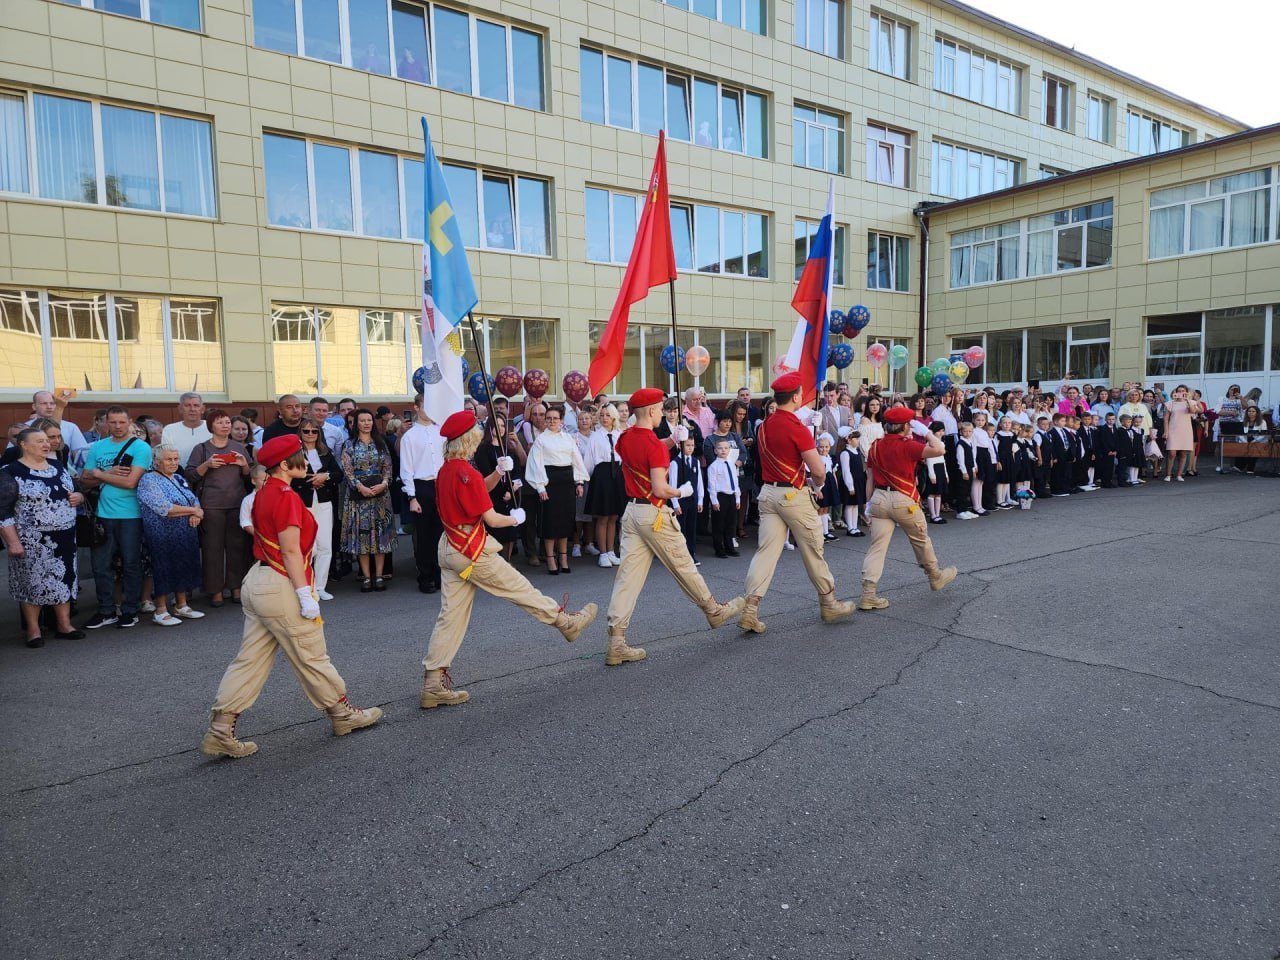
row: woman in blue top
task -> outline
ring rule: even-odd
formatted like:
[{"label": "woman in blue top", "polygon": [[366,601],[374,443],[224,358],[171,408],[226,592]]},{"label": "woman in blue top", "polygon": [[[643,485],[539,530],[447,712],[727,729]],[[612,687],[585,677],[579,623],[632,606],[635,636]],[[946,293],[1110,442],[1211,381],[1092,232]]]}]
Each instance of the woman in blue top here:
[{"label": "woman in blue top", "polygon": [[[141,508],[144,536],[150,551],[156,610],[152,619],[160,626],[176,626],[184,619],[200,619],[205,614],[190,608],[188,597],[201,583],[203,574],[201,562],[198,527],[204,515],[198,499],[180,470],[180,452],[176,446],[161,443],[154,451],[154,469],[139,480],[137,494]],[[172,592],[176,597],[172,614],[168,609],[168,596]]]}]

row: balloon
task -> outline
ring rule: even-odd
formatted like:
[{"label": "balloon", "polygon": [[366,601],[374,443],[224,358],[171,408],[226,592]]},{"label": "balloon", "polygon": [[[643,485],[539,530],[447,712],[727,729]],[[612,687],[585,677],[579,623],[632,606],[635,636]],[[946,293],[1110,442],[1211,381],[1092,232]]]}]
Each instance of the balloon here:
[{"label": "balloon", "polygon": [[549,376],[545,370],[535,368],[526,372],[523,379],[524,390],[532,399],[539,399],[546,394],[550,386]]},{"label": "balloon", "polygon": [[562,385],[563,393],[568,400],[574,403],[579,403],[588,396],[590,389],[589,380],[581,371],[572,370],[563,377]]},{"label": "balloon", "polygon": [[772,373],[775,378],[789,372],[793,372],[793,368],[787,362],[785,353],[776,358],[771,368]]},{"label": "balloon", "polygon": [[951,366],[951,361],[947,358],[938,358],[929,365],[935,374],[940,373],[949,373]]},{"label": "balloon", "polygon": [[867,362],[873,367],[878,369],[884,365],[888,355],[888,349],[883,343],[873,343],[867,348],[866,355]]},{"label": "balloon", "polygon": [[967,379],[970,373],[970,368],[962,359],[952,363],[949,369],[949,374],[952,380],[958,383],[964,383]]},{"label": "balloon", "polygon": [[689,349],[685,355],[685,367],[693,377],[699,377],[709,367],[711,360],[709,352],[704,346],[694,346]]},{"label": "balloon", "polygon": [[951,377],[946,373],[937,373],[932,377],[931,386],[934,394],[939,395],[948,391],[951,386]]},{"label": "balloon", "polygon": [[920,366],[915,373],[914,378],[917,385],[922,389],[929,387],[932,381],[934,375],[932,369],[928,366]]},{"label": "balloon", "polygon": [[490,395],[495,386],[491,378],[487,379],[490,392],[486,392],[486,378],[482,372],[476,372],[467,379],[467,388],[471,397],[481,404],[487,403]]},{"label": "balloon", "polygon": [[496,372],[495,385],[499,393],[508,398],[515,396],[521,390],[523,383],[521,373],[516,367],[508,365],[502,367]]},{"label": "balloon", "polygon": [[412,383],[416,393],[425,393],[425,387],[430,383],[436,383],[440,381],[440,375],[436,369],[430,375],[426,367],[419,367],[414,372],[412,378]]},{"label": "balloon", "polygon": [[829,354],[829,359],[832,365],[842,370],[848,367],[854,361],[854,355],[853,348],[847,344],[841,343],[831,347]]},{"label": "balloon", "polygon": [[862,330],[870,323],[871,317],[869,309],[862,305],[857,305],[849,309],[847,315],[849,320],[858,330]]},{"label": "balloon", "polygon": [[909,357],[909,349],[903,344],[896,344],[889,350],[890,365],[891,369],[895,370],[900,369],[908,363]]},{"label": "balloon", "polygon": [[662,350],[660,356],[660,364],[667,374],[676,374],[685,362],[686,351],[681,347],[668,344]]},{"label": "balloon", "polygon": [[845,313],[838,309],[832,309],[829,314],[829,330],[831,334],[838,335],[842,333],[847,323],[847,317]]},{"label": "balloon", "polygon": [[966,365],[971,369],[975,369],[980,366],[985,362],[985,351],[983,347],[979,345],[975,345],[968,348],[964,353],[963,358]]},{"label": "balloon", "polygon": [[461,360],[461,375],[463,383],[467,383],[471,377],[469,363],[466,357],[464,356],[460,358]]},{"label": "balloon", "polygon": [[860,332],[859,328],[855,326],[851,320],[846,319],[846,322],[842,330],[843,335],[847,338],[852,339],[856,338]]}]

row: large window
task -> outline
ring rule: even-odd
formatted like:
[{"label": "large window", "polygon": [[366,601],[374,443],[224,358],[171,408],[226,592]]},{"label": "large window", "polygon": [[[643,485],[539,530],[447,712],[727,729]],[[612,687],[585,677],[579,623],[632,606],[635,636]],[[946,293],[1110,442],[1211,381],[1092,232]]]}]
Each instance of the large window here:
[{"label": "large window", "polygon": [[1114,139],[1113,100],[1091,91],[1088,96],[1087,133],[1088,138],[1095,141],[1110,144]]},{"label": "large window", "polygon": [[1146,375],[1154,376],[1198,375],[1201,371],[1201,359],[1203,314],[1183,314],[1148,318],[1146,342]]},{"label": "large window", "polygon": [[145,20],[158,24],[194,31],[201,31],[201,0],[60,0],[64,3]]},{"label": "large window", "polygon": [[1020,385],[1038,381],[1046,390],[1055,390],[1064,377],[1094,382],[1108,382],[1110,375],[1110,320],[1102,320],[1082,324],[1048,326],[951,337],[951,353],[957,356],[970,346],[983,346],[986,352],[986,362],[971,372],[969,383]]},{"label": "large window", "polygon": [[844,0],[796,0],[794,13],[795,19],[795,43],[801,47],[836,58],[844,58],[844,23],[845,7]]},{"label": "large window", "polygon": [[871,70],[906,79],[911,77],[911,26],[873,10],[870,17],[869,64]]},{"label": "large window", "polygon": [[662,0],[668,5],[692,12],[761,35],[767,35],[767,0]]},{"label": "large window", "polygon": [[1149,253],[1152,259],[1254,244],[1276,239],[1272,214],[1276,204],[1273,171],[1268,168],[1153,191],[1151,195]]},{"label": "large window", "polygon": [[1148,155],[1175,149],[1188,145],[1194,140],[1191,131],[1179,127],[1167,121],[1130,109],[1127,113],[1127,150],[1142,155]]},{"label": "large window", "polygon": [[[670,325],[649,325],[634,323],[629,326],[621,371],[604,392],[624,396],[646,386],[657,387],[671,393],[682,391],[692,385],[699,385],[709,393],[728,395],[745,386],[756,394],[764,392],[769,378],[771,336],[766,332],[713,328],[680,328],[678,332],[680,346],[686,349],[695,345],[706,347],[712,362],[699,378],[691,378],[684,370],[678,375],[667,374],[660,366],[660,351],[673,340]],[[592,354],[598,348],[605,326],[605,321],[592,321],[589,326],[589,344]]]},{"label": "large window", "polygon": [[334,63],[365,71],[539,110],[545,109],[544,55],[542,34],[440,5],[410,0],[253,0],[254,41],[257,46]]},{"label": "large window", "polygon": [[935,140],[933,144],[933,177],[932,192],[938,195],[961,199],[1018,185],[1021,178],[1021,165],[1019,161],[1006,157]]},{"label": "large window", "polygon": [[631,255],[643,199],[640,195],[610,191],[602,188],[588,187],[585,192],[587,259],[594,262],[626,264]]},{"label": "large window", "polygon": [[[819,225],[817,221],[799,219],[795,220],[794,238],[795,262],[794,278],[798,281],[802,272]],[[833,286],[845,286],[845,274],[844,270],[846,230],[846,226],[837,224],[834,230],[834,238]]]},{"label": "large window", "polygon": [[[914,372],[910,365],[895,369],[887,363],[878,368],[872,368],[870,379],[872,383],[881,384],[891,393],[908,393],[908,379]],[[873,343],[883,344],[889,350],[900,344],[912,351],[912,339],[874,337],[867,342],[867,346]],[[829,367],[827,378],[839,381],[844,379],[844,374]]]},{"label": "large window", "polygon": [[1020,274],[1021,229],[1019,220],[957,232],[950,236],[950,287],[958,288],[1016,279]]},{"label": "large window", "polygon": [[910,240],[906,237],[870,232],[868,236],[867,259],[867,288],[903,292],[909,291],[910,251]]},{"label": "large window", "polygon": [[167,393],[194,390],[217,393],[224,391],[219,301],[206,298],[138,295],[97,291],[24,289],[0,289],[0,389],[52,388],[54,384],[74,386],[87,392],[121,392],[144,391]]},{"label": "large window", "polygon": [[[562,374],[558,366],[558,322],[550,319],[503,317],[477,314],[475,318],[479,340],[478,344],[471,339],[470,332],[464,324],[462,330],[466,355],[474,372],[480,368],[478,351],[483,351],[486,369],[491,372],[505,365],[512,365],[523,371],[536,368],[548,371],[552,395],[558,392]],[[421,340],[418,314],[410,314],[411,369],[421,366]]]},{"label": "large window", "polygon": [[1027,258],[1025,276],[1032,277],[1073,270],[1110,265],[1112,258],[1113,202],[1109,199],[1087,205],[1029,218],[1027,222]]},{"label": "large window", "polygon": [[867,179],[872,182],[906,188],[910,186],[911,133],[868,122],[867,127]]},{"label": "large window", "polygon": [[1022,80],[1023,71],[1021,67],[958,42],[938,36],[935,46],[934,84],[935,89],[1014,114],[1021,114]]},{"label": "large window", "polygon": [[[267,133],[263,137],[267,191],[268,220],[272,225],[389,238],[423,240],[424,161],[394,154]],[[442,167],[463,241],[467,247],[541,255],[550,254],[550,183],[541,179],[445,163]]]},{"label": "large window", "polygon": [[0,191],[33,195],[52,200],[206,217],[216,217],[211,124],[207,121],[118,105],[44,94],[4,91],[0,97]]},{"label": "large window", "polygon": [[1221,375],[1229,376],[1266,372],[1268,362],[1267,342],[1270,328],[1271,373],[1280,371],[1280,357],[1275,338],[1280,306],[1254,305],[1206,312],[1151,317],[1147,319],[1146,340],[1146,372],[1148,376],[1174,376]]},{"label": "large window", "polygon": [[836,174],[846,173],[845,122],[842,115],[799,103],[793,106],[793,161],[796,166],[822,170]]},{"label": "large window", "polygon": [[1267,327],[1267,308],[1261,305],[1209,311],[1205,316],[1204,341],[1204,373],[1209,374],[1227,374],[1257,372],[1264,370],[1266,365],[1265,346]]},{"label": "large window", "polygon": [[766,95],[583,46],[580,51],[581,119],[655,135],[663,128],[669,138],[762,158],[768,156]]},{"label": "large window", "polygon": [[672,202],[670,216],[677,267],[682,270],[737,276],[768,277],[768,217],[764,214],[700,205]]},{"label": "large window", "polygon": [[1045,125],[1066,131],[1071,131],[1072,85],[1067,81],[1045,74],[1042,83],[1042,120]]}]

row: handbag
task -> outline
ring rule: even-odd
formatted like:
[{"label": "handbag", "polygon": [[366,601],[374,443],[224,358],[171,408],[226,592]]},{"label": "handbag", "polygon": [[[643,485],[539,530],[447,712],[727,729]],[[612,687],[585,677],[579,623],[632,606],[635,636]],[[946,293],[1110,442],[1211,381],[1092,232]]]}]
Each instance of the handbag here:
[{"label": "handbag", "polygon": [[[99,547],[107,542],[107,534],[104,521],[97,515],[101,491],[100,487],[85,491],[84,498],[83,512],[78,514],[76,520],[76,540],[78,546]],[[119,465],[129,449],[138,438],[132,437],[122,447],[112,462],[111,467]]]},{"label": "handbag", "polygon": [[[374,474],[356,475],[354,478],[355,483],[370,488],[378,484],[385,482],[385,477],[381,474]],[[356,490],[354,492],[356,497],[363,500],[372,499],[382,496],[382,494],[370,496],[365,495]]]}]

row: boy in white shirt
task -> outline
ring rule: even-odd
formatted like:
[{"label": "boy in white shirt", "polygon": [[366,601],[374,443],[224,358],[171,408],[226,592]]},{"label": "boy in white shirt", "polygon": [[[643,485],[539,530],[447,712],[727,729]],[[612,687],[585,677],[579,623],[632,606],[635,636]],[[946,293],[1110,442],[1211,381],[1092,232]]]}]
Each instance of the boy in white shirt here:
[{"label": "boy in white shirt", "polygon": [[738,508],[740,504],[740,493],[736,464],[729,460],[730,444],[728,440],[720,439],[714,443],[715,458],[707,467],[707,480],[713,514],[711,523],[713,544],[717,557],[723,558],[740,556],[733,542]]}]

